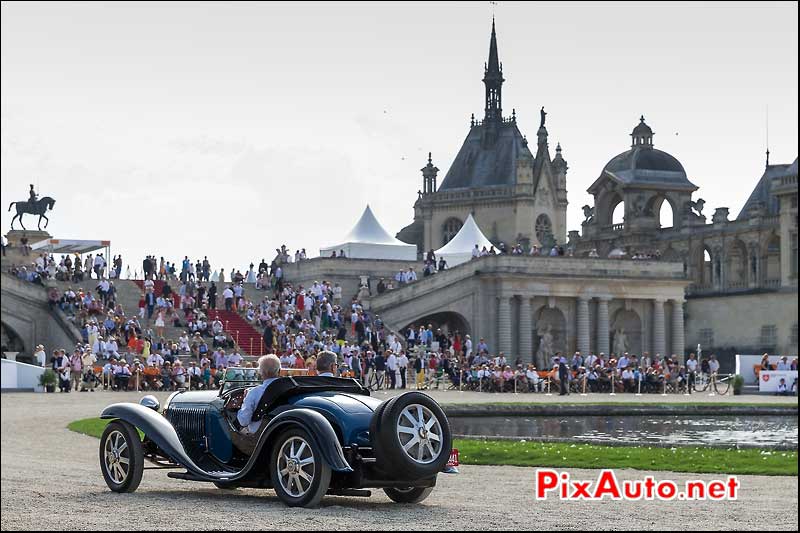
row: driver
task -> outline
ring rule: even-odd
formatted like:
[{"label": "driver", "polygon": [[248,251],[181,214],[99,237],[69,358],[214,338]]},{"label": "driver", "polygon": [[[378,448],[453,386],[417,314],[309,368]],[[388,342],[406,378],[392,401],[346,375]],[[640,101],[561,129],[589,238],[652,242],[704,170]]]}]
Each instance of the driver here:
[{"label": "driver", "polygon": [[241,433],[248,434],[256,433],[261,424],[261,420],[252,421],[253,414],[268,386],[280,376],[281,364],[279,358],[273,354],[269,354],[258,358],[258,371],[260,376],[264,380],[262,384],[249,390],[237,415],[237,419],[242,427]]}]

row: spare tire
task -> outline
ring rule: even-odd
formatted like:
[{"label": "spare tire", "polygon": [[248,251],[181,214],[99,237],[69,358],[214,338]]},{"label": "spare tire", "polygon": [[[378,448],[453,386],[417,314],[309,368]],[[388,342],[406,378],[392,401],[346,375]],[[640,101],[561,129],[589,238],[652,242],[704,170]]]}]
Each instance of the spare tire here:
[{"label": "spare tire", "polygon": [[424,394],[417,392],[407,392],[391,400],[382,411],[375,444],[375,453],[378,468],[392,473],[403,479],[419,479],[431,477],[442,471],[449,459],[452,445],[450,426],[445,414],[436,401]]},{"label": "spare tire", "polygon": [[[377,459],[379,456],[377,450],[382,447],[379,437],[381,433],[381,427],[383,414],[385,410],[391,403],[395,401],[397,397],[395,397],[380,404],[375,410],[371,419],[369,432],[373,450],[373,454]],[[375,464],[376,468],[385,474],[391,474],[391,470],[387,468],[388,464],[386,461],[377,460],[379,461]]]}]

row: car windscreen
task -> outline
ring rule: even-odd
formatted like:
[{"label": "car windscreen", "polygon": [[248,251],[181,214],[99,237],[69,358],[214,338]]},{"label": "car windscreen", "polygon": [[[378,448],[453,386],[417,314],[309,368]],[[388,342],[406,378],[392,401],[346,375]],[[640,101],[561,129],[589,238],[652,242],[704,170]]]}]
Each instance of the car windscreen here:
[{"label": "car windscreen", "polygon": [[243,388],[258,385],[262,382],[258,375],[257,369],[253,368],[234,368],[236,367],[226,369],[223,377],[222,386],[223,392],[236,388]]}]

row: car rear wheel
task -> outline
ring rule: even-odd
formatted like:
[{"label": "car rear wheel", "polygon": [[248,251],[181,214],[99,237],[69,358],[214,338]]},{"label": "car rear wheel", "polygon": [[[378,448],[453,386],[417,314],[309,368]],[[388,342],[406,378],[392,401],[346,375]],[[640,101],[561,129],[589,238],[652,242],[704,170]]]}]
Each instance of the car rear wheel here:
[{"label": "car rear wheel", "polygon": [[317,507],[329,488],[332,473],[330,468],[323,458],[320,450],[317,450],[308,432],[301,428],[293,428],[281,434],[274,444],[271,457],[271,475],[274,489],[279,498],[287,505],[291,507]]},{"label": "car rear wheel", "polygon": [[431,493],[433,491],[433,487],[409,487],[407,488],[384,488],[383,490],[388,497],[395,502],[406,504],[415,504],[424,501]]},{"label": "car rear wheel", "polygon": [[107,484],[112,491],[119,492],[134,492],[138,487],[142,479],[144,464],[144,458],[142,444],[137,430],[131,425],[119,420],[109,423],[101,437],[99,453],[102,474]]},{"label": "car rear wheel", "polygon": [[430,397],[418,392],[410,392],[399,396],[392,400],[382,412],[374,448],[379,467],[389,470],[404,479],[420,479],[435,475],[443,469],[449,460],[451,448],[451,434],[448,421],[440,406]]}]

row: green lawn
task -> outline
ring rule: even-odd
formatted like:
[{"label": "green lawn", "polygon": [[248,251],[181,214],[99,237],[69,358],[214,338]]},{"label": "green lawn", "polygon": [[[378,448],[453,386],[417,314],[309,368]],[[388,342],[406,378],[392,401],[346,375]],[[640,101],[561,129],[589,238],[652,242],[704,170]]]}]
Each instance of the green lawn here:
[{"label": "green lawn", "polygon": [[644,402],[638,401],[616,402],[595,401],[587,402],[551,401],[511,402],[463,403],[449,403],[443,400],[440,405],[448,407],[471,407],[494,406],[567,406],[583,407],[597,405],[610,406],[655,407],[665,406],[672,407],[684,407],[688,406],[697,407],[763,407],[770,408],[779,407],[783,408],[788,407],[798,408],[798,403],[785,402],[773,403],[738,402],[714,402],[700,403],[678,402]]},{"label": "green lawn", "polygon": [[[752,449],[746,450],[686,447],[672,448],[637,447],[617,447],[582,444],[554,443],[542,443],[521,441],[459,440],[454,441],[454,447],[459,449],[461,463],[467,465],[494,465],[539,466],[578,468],[627,468],[646,470],[705,473],[781,475],[798,476],[798,456],[796,451],[775,451]],[[96,418],[73,421],[67,426],[70,430],[99,438],[109,421]]]},{"label": "green lawn", "polygon": [[460,461],[465,464],[566,467],[573,468],[627,468],[646,470],[705,473],[783,475],[797,476],[798,472],[798,456],[796,451],[784,451],[749,449],[744,450],[694,447],[661,448],[653,447],[618,447],[582,444],[556,443],[545,443],[518,441],[464,440],[459,439],[454,442],[454,447],[459,449]]},{"label": "green lawn", "polygon": [[[100,438],[110,420],[103,420],[99,418],[88,418],[71,422],[67,427],[74,432],[80,433],[98,438]],[[145,436],[140,430],[139,432],[141,437]]]}]

